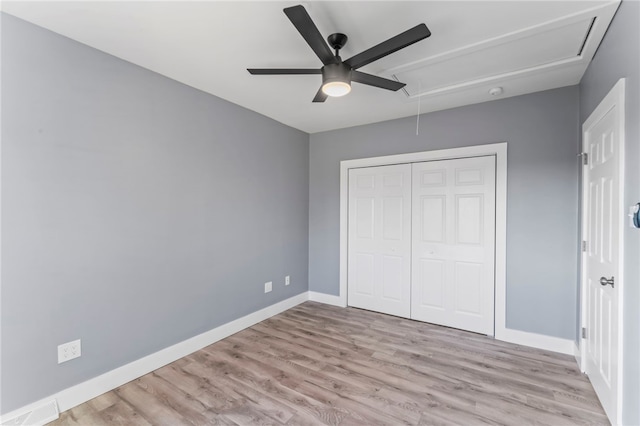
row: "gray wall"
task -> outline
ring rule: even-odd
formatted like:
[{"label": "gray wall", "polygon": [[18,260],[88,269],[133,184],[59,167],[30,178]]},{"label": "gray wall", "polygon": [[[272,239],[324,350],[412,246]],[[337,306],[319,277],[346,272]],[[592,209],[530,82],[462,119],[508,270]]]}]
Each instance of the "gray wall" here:
[{"label": "gray wall", "polygon": [[[308,290],[308,135],[267,118],[2,13],[2,245],[1,412],[7,412],[274,303]],[[58,366],[57,345],[81,337],[83,357]],[[263,283],[273,279],[274,292],[264,295]],[[292,286],[284,288],[284,275],[292,276]]]},{"label": "gray wall", "polygon": [[[584,122],[595,108],[620,78],[626,77],[625,191],[623,204],[627,207],[640,202],[640,3],[636,1],[623,1],[601,45],[580,84],[580,100],[581,122]],[[624,311],[624,335],[625,341],[623,355],[624,359],[623,374],[625,378],[624,386],[623,417],[624,425],[640,425],[640,230],[625,226],[624,231],[624,278],[625,292],[623,301]],[[625,225],[627,220],[625,211]]]},{"label": "gray wall", "polygon": [[335,295],[339,293],[339,163],[343,160],[508,141],[507,269],[507,327],[547,335],[573,339],[575,334],[575,294],[577,282],[577,203],[578,162],[576,157],[578,141],[578,87],[565,88],[426,114],[420,117],[420,136],[415,135],[416,118],[412,117],[357,127],[310,135],[310,179],[309,282],[310,290]]}]

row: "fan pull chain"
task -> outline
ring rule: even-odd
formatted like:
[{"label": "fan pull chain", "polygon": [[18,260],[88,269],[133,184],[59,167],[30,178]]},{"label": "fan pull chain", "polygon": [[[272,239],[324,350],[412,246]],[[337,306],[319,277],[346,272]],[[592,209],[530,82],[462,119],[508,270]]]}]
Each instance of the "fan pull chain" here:
[{"label": "fan pull chain", "polygon": [[418,98],[418,109],[417,113],[416,130],[416,136],[420,135],[419,134],[420,111],[421,107],[421,83],[419,80],[418,85],[419,83]]}]

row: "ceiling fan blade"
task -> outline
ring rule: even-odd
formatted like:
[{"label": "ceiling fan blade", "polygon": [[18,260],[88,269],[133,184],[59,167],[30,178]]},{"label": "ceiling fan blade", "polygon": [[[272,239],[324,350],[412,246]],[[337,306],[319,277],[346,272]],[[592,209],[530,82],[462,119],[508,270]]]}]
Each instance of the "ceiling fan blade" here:
[{"label": "ceiling fan blade", "polygon": [[318,74],[322,73],[321,69],[274,69],[270,68],[266,69],[254,68],[248,68],[247,70],[250,74],[255,75],[297,75]]},{"label": "ceiling fan blade", "polygon": [[335,57],[306,10],[302,5],[297,5],[283,10],[292,23],[312,49],[324,64],[336,63]]},{"label": "ceiling fan blade", "polygon": [[404,87],[407,84],[376,76],[358,71],[354,70],[351,75],[351,80],[355,82],[389,90],[396,91]]},{"label": "ceiling fan blade", "polygon": [[316,103],[319,102],[325,102],[328,96],[322,91],[322,87],[320,87],[320,88],[316,94],[312,102]]},{"label": "ceiling fan blade", "polygon": [[428,37],[432,34],[425,24],[420,24],[412,28],[375,46],[360,53],[343,62],[348,65],[354,70],[375,61]]}]

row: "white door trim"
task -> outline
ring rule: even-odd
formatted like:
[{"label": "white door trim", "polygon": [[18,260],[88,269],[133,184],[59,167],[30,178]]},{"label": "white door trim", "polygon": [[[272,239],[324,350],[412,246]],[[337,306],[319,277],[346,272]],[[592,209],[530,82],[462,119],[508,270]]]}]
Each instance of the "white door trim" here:
[{"label": "white door trim", "polygon": [[396,164],[492,155],[496,155],[496,220],[495,261],[495,321],[494,336],[501,340],[508,340],[508,332],[506,328],[506,206],[507,184],[507,142],[500,143],[414,153],[394,155],[341,161],[340,180],[340,283],[339,298],[341,306],[347,307],[347,264],[348,242],[348,170],[352,168],[356,168]]},{"label": "white door trim", "polygon": [[[618,398],[616,406],[616,418],[620,421],[622,413],[623,365],[623,323],[624,265],[624,226],[628,223],[624,214],[624,176],[625,154],[624,150],[625,138],[625,79],[621,78],[613,87],[587,119],[582,126],[582,151],[587,152],[585,133],[592,125],[600,120],[614,107],[618,108],[618,132],[620,136],[619,143],[619,174],[618,178],[620,195],[619,200],[619,211],[622,216],[619,221],[618,233],[618,275],[616,281],[618,304],[618,316],[617,320],[618,334],[618,347],[617,392]],[[583,166],[582,170],[581,241],[585,241],[587,233],[587,219],[589,192],[586,183],[589,175],[588,168]],[[581,269],[580,288],[581,306],[580,329],[586,325],[587,318],[586,293],[586,264],[585,253],[581,251]],[[580,368],[582,372],[586,372],[586,346],[580,337]]]}]

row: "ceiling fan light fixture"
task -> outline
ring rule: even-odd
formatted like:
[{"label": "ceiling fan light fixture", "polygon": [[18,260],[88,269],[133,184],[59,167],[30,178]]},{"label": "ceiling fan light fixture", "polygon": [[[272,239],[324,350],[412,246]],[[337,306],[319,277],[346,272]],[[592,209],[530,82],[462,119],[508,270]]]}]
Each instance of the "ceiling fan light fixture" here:
[{"label": "ceiling fan light fixture", "polygon": [[327,95],[333,97],[339,97],[343,96],[347,94],[351,91],[351,86],[349,83],[342,81],[333,81],[324,83],[322,87],[322,91]]},{"label": "ceiling fan light fixture", "polygon": [[323,82],[322,83],[322,92],[331,97],[339,97],[348,94],[351,90],[351,68],[341,62],[325,65],[322,69]]}]

